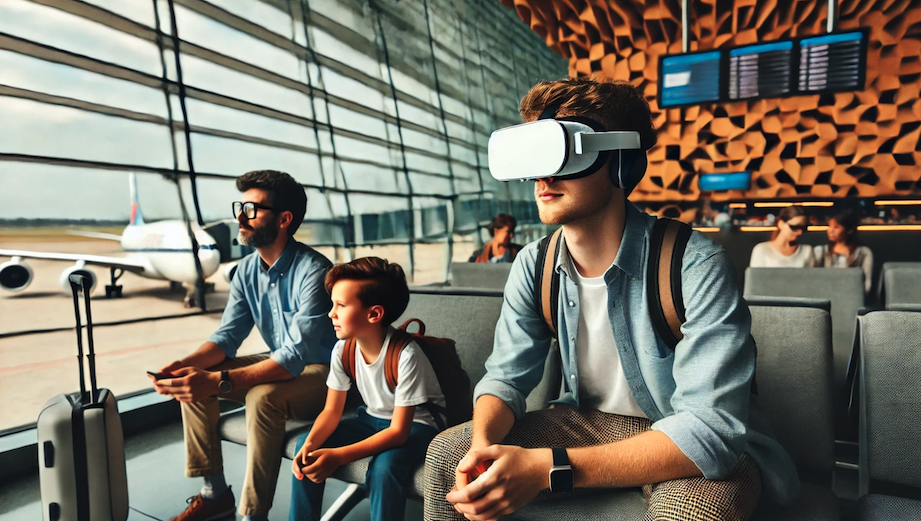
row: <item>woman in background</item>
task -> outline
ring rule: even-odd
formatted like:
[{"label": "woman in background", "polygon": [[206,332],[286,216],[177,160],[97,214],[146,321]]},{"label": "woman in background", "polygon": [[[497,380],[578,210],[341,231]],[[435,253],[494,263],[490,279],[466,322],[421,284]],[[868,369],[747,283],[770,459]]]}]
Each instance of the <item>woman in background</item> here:
[{"label": "woman in background", "polygon": [[770,241],[757,244],[753,249],[750,261],[750,267],[767,267],[771,268],[782,267],[800,268],[814,266],[813,248],[809,245],[799,244],[798,240],[808,227],[807,217],[801,206],[790,206],[783,209],[779,214],[776,220],[776,229],[773,233]]},{"label": "woman in background", "polygon": [[483,248],[474,252],[467,262],[485,263],[490,262],[495,263],[512,262],[523,246],[510,242],[514,236],[517,221],[511,214],[498,214],[490,222],[488,230],[492,238]]},{"label": "woman in background", "polygon": [[859,267],[865,272],[865,293],[869,295],[872,284],[873,262],[873,253],[868,247],[859,245],[857,239],[857,228],[860,222],[860,216],[852,210],[845,210],[829,219],[827,232],[828,238],[828,245],[818,246],[814,249],[814,262],[816,267],[837,268]]}]

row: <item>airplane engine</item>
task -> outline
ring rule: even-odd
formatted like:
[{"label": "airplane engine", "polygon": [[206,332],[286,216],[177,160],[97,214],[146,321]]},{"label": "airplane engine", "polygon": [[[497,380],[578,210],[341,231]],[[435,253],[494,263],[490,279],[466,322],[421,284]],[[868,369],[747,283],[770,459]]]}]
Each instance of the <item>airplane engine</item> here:
[{"label": "airplane engine", "polygon": [[222,267],[222,273],[226,282],[231,282],[237,270],[237,262],[227,264]]},{"label": "airplane engine", "polygon": [[0,287],[11,292],[18,292],[27,288],[31,283],[33,276],[33,271],[30,266],[23,261],[21,257],[13,257],[12,259],[0,265]]},{"label": "airplane engine", "polygon": [[96,284],[96,278],[95,273],[85,267],[85,265],[81,260],[73,266],[64,270],[59,280],[59,284],[63,288],[65,292],[70,293],[71,289],[69,278],[71,274],[82,274],[90,280],[90,286],[89,291],[92,292]]}]

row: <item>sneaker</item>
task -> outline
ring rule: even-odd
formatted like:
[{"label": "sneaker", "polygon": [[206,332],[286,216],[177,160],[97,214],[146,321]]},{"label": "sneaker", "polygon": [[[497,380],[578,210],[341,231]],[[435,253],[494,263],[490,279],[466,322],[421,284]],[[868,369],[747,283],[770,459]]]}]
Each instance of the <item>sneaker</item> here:
[{"label": "sneaker", "polygon": [[234,515],[235,509],[235,500],[229,486],[228,490],[219,498],[215,500],[206,500],[199,494],[191,497],[187,499],[188,507],[180,514],[170,519],[170,521],[214,521],[226,518]]}]

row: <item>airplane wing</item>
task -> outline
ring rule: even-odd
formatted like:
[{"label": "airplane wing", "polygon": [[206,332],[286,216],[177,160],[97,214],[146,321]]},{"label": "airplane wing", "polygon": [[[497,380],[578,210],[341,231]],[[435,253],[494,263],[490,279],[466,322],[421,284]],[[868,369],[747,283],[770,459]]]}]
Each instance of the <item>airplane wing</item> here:
[{"label": "airplane wing", "polygon": [[93,255],[70,254],[13,250],[4,250],[0,249],[0,257],[17,257],[48,260],[55,260],[76,262],[82,261],[90,265],[95,265],[120,269],[137,273],[141,273],[145,271],[145,266],[140,262],[130,258]]},{"label": "airplane wing", "polygon": [[82,230],[65,230],[68,235],[108,240],[116,241],[120,242],[122,239],[121,235],[90,231]]}]

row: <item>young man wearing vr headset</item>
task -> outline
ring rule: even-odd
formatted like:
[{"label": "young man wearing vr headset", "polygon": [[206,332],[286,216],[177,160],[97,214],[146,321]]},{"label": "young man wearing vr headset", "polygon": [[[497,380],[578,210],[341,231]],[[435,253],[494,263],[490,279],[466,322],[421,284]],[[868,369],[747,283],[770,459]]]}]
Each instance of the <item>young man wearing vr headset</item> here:
[{"label": "young man wearing vr headset", "polygon": [[[788,504],[800,490],[795,466],[750,404],[756,351],[750,335],[750,320],[729,255],[700,233],[691,233],[681,259],[680,278],[686,317],[676,344],[662,341],[647,305],[647,265],[655,219],[638,210],[625,199],[646,172],[646,152],[657,140],[648,104],[636,88],[624,82],[602,83],[578,78],[538,83],[521,101],[520,112],[526,123],[494,132],[489,144],[491,174],[498,180],[535,180],[535,196],[542,222],[563,226],[557,249],[540,248],[541,240],[525,247],[515,260],[506,288],[493,351],[486,364],[487,374],[476,387],[474,421],[442,432],[430,445],[426,464],[425,519],[494,520],[532,501],[570,497],[580,489],[641,487],[649,508],[644,519],[705,520],[748,519],[763,496],[770,501]],[[526,396],[540,382],[554,335],[559,340],[564,392],[551,408],[526,413]],[[535,278],[541,259],[559,279],[558,301],[546,304],[547,287]],[[542,307],[554,306],[553,330]],[[539,259],[542,250],[551,258]]]}]

